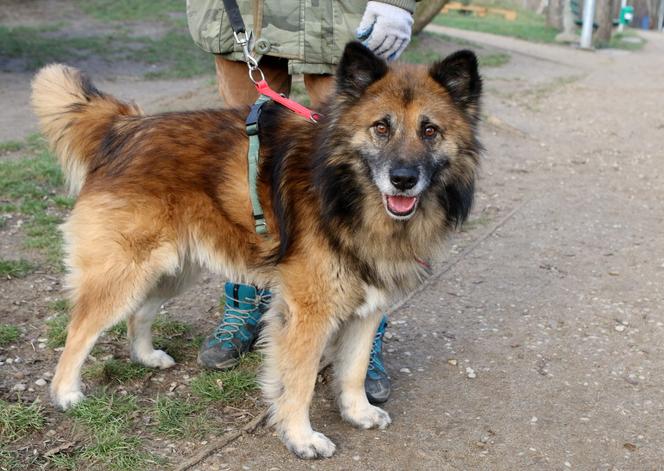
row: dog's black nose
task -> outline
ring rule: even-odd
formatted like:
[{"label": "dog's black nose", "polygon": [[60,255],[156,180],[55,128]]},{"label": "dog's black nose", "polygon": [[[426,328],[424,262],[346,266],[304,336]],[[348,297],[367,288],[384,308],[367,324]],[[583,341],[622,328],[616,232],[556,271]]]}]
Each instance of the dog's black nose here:
[{"label": "dog's black nose", "polygon": [[398,167],[390,170],[390,180],[394,187],[403,191],[413,188],[417,184],[419,176],[419,170],[415,167]]}]

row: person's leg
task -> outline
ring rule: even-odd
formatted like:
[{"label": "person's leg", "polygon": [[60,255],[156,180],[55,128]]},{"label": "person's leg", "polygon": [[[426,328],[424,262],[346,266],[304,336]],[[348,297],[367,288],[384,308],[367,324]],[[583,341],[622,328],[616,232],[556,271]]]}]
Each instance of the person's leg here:
[{"label": "person's leg", "polygon": [[333,75],[328,75],[304,74],[304,84],[312,103],[312,108],[318,108],[327,98],[334,88],[335,80]]},{"label": "person's leg", "polygon": [[222,370],[232,368],[238,363],[240,355],[247,352],[251,349],[258,337],[260,319],[269,306],[270,296],[269,291],[259,289],[251,285],[227,282],[225,288],[224,312],[221,321],[212,333],[204,340],[198,355],[198,363],[202,366],[209,369]]},{"label": "person's leg", "polygon": [[[228,60],[219,55],[215,55],[215,61],[216,73],[219,92],[227,107],[238,108],[245,106],[250,106],[258,99],[258,94],[253,83],[250,79],[246,62]],[[288,73],[288,65],[286,59],[264,56],[261,60],[259,65],[270,87],[279,93],[290,94],[291,77]]]},{"label": "person's leg", "polygon": [[384,314],[375,333],[367,372],[364,385],[368,400],[372,404],[380,404],[387,401],[391,392],[391,384],[382,358],[383,338],[387,325],[388,317]]}]

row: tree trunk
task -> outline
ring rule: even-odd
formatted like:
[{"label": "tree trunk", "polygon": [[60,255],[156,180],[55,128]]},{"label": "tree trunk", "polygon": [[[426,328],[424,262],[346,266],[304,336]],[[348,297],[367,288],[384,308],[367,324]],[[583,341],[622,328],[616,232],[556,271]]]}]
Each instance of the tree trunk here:
[{"label": "tree trunk", "polygon": [[658,7],[660,3],[658,0],[647,0],[646,2],[647,10],[650,21],[649,28],[656,27],[658,12]]},{"label": "tree trunk", "polygon": [[538,15],[542,15],[548,6],[549,1],[547,0],[541,0],[536,12]]},{"label": "tree trunk", "polygon": [[549,0],[548,4],[547,13],[547,24],[559,30],[563,30],[563,12],[564,0]]},{"label": "tree trunk", "polygon": [[563,0],[562,23],[562,32],[558,34],[555,38],[557,42],[570,43],[578,42],[579,37],[576,31],[577,30],[573,13],[571,7],[571,0]]},{"label": "tree trunk", "polygon": [[431,22],[434,17],[439,13],[442,8],[449,0],[421,0],[418,4],[414,16],[413,35],[418,34],[427,24]]},{"label": "tree trunk", "polygon": [[604,0],[596,2],[596,19],[598,26],[594,39],[595,46],[607,46],[612,36],[613,24],[612,26],[613,15],[612,0]]}]

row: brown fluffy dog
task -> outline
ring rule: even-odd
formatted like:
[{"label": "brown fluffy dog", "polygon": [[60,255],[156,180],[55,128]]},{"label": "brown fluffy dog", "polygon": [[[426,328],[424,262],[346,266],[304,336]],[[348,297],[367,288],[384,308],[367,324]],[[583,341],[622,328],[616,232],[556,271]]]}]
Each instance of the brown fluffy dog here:
[{"label": "brown fluffy dog", "polygon": [[51,388],[54,404],[64,409],[81,401],[80,368],[101,332],[127,318],[132,359],[148,366],[166,368],[174,364],[173,358],[152,346],[150,326],[160,305],[183,289],[202,268],[273,289],[273,302],[264,320],[263,339],[266,354],[262,378],[265,395],[272,407],[271,418],[287,447],[302,458],[330,457],[336,445],[309,425],[309,406],[321,357],[329,355],[334,369],[342,418],[359,428],[385,427],[392,421],[385,411],[368,403],[363,386],[374,332],[384,310],[395,297],[416,285],[422,276],[421,261],[439,252],[446,234],[467,216],[471,206],[480,147],[475,135],[481,85],[473,52],[461,51],[432,66],[387,65],[358,43],[348,44],[337,72],[337,88],[318,125],[310,123],[275,104],[266,105],[261,118],[261,155],[258,191],[269,229],[267,237],[256,235],[249,195],[244,120],[247,110],[213,110],[144,116],[138,107],[100,92],[77,70],[61,65],[46,66],[33,81],[33,104],[43,130],[60,159],[72,192],[80,196],[64,228],[68,281],[73,309],[65,346]]}]

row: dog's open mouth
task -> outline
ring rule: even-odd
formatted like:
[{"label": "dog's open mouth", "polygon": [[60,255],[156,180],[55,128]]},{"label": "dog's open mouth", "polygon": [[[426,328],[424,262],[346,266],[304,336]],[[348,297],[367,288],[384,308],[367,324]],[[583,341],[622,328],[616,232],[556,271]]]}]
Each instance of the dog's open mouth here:
[{"label": "dog's open mouth", "polygon": [[383,194],[383,201],[386,209],[389,215],[397,219],[408,219],[414,214],[417,208],[418,198],[417,196],[387,195]]}]

